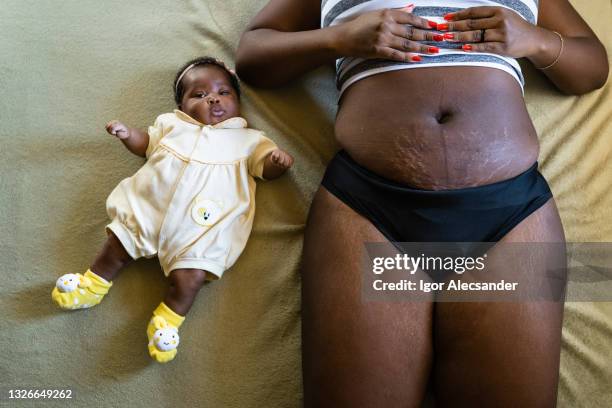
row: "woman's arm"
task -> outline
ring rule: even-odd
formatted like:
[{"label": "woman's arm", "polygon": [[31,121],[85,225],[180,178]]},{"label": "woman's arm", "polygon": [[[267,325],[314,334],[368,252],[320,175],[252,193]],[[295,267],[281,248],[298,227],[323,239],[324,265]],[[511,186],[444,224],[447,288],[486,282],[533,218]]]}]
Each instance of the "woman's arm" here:
[{"label": "woman's arm", "polygon": [[412,41],[407,38],[430,39],[434,32],[426,31],[431,27],[427,21],[410,13],[411,10],[379,10],[363,14],[349,22],[320,29],[321,0],[271,0],[268,4],[257,14],[242,36],[238,47],[236,66],[238,75],[247,82],[260,87],[272,87],[281,85],[316,67],[329,63],[342,56],[352,56],[368,58],[383,58],[416,63],[414,52],[433,53],[437,51],[416,41]]},{"label": "woman's arm", "polygon": [[[542,71],[560,90],[569,94],[582,94],[600,88],[605,84],[609,71],[608,60],[605,48],[587,24],[567,0],[540,0],[538,25],[541,29],[540,52],[530,58],[536,67],[544,67],[552,63],[558,55],[560,59],[551,67]],[[560,33],[563,37],[563,49],[561,55],[557,54],[560,49],[560,39],[553,31]]]},{"label": "woman's arm", "polygon": [[517,58],[526,57],[538,68],[562,91],[569,94],[583,94],[603,86],[607,78],[609,68],[605,49],[592,31],[567,0],[540,0],[538,25],[534,25],[526,21],[513,11],[502,7],[472,7],[444,16],[449,21],[447,30],[456,31],[455,41],[467,42],[463,49],[479,52],[490,52]]},{"label": "woman's arm", "polygon": [[334,28],[320,29],[320,0],[271,0],[253,19],[241,37],[237,51],[236,70],[239,77],[249,83],[260,87],[274,87],[289,81],[308,71],[324,64],[333,62],[337,56],[334,47]]}]

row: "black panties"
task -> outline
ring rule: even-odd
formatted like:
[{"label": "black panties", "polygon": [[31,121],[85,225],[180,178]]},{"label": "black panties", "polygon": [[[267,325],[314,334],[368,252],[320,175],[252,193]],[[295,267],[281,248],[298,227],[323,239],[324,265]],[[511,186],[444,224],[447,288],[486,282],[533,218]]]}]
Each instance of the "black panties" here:
[{"label": "black panties", "polygon": [[355,162],[343,149],[336,154],[328,166],[321,185],[357,212],[361,214],[372,222],[374,226],[392,242],[497,242],[514,227],[549,200],[552,194],[546,181],[537,169],[537,162],[524,172],[512,178],[491,184],[474,187],[448,190],[429,190],[419,189],[388,180],[366,169]]}]

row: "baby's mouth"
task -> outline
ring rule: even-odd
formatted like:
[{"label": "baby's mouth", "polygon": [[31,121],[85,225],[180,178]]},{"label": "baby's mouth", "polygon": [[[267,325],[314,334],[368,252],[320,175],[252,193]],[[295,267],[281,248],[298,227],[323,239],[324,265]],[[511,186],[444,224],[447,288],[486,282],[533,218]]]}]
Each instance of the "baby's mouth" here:
[{"label": "baby's mouth", "polygon": [[222,117],[226,112],[221,107],[215,106],[216,107],[212,107],[211,110],[210,110],[213,117]]}]

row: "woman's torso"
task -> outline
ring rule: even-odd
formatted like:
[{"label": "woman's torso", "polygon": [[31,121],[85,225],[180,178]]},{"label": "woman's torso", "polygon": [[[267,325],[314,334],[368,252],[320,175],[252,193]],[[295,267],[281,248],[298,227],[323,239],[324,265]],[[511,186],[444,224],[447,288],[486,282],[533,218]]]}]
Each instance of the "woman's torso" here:
[{"label": "woman's torso", "polygon": [[[520,72],[514,76],[503,70],[490,67],[457,65],[459,66],[434,66],[395,70],[371,75],[352,83],[343,92],[335,127],[337,142],[359,163],[382,176],[417,187],[431,189],[447,189],[486,184],[510,178],[529,168],[538,157],[539,147],[536,133],[525,106],[520,83]],[[422,17],[447,12],[446,8],[421,7],[440,3],[420,1],[415,10],[430,13]],[[522,12],[529,21],[537,17],[526,8]],[[379,2],[359,2],[361,7],[366,3],[378,4]]]},{"label": "woman's torso", "polygon": [[417,187],[429,189],[447,189],[486,184],[510,178],[529,168],[538,157],[539,147],[537,136],[526,109],[520,88],[514,79],[502,71],[489,68],[465,67],[437,67],[395,71],[371,76],[357,82],[346,90],[336,119],[335,132],[338,143],[361,165],[385,177]]}]

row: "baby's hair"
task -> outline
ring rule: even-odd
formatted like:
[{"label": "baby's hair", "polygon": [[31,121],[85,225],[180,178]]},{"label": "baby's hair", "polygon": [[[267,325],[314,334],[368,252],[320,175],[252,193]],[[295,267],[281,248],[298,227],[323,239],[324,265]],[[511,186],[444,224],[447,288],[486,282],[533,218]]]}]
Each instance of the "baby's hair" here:
[{"label": "baby's hair", "polygon": [[182,78],[187,71],[195,67],[200,66],[211,65],[216,66],[224,70],[228,74],[232,86],[236,92],[239,99],[240,97],[240,87],[238,78],[234,71],[230,69],[219,59],[207,56],[203,56],[189,61],[183,65],[177,73],[175,77],[173,89],[174,89],[175,104],[180,105],[182,101],[184,91],[182,83]]}]

